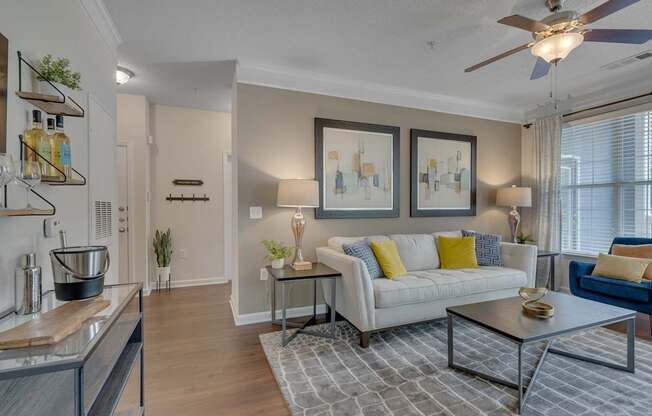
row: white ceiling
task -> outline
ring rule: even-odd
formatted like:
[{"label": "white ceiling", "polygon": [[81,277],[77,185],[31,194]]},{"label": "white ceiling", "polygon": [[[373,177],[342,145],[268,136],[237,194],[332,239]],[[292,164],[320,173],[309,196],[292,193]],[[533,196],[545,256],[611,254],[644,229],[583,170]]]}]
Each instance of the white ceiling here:
[{"label": "white ceiling", "polygon": [[176,106],[214,111],[231,112],[231,92],[236,61],[189,62],[147,63],[127,53],[120,53],[120,64],[137,74],[127,83],[117,87],[118,93],[137,94],[147,96],[150,102],[157,104]]},{"label": "white ceiling", "polygon": [[[295,85],[304,86],[312,80],[347,85],[388,86],[393,93],[442,102],[449,100],[460,107],[497,109],[491,117],[515,120],[522,120],[526,111],[546,102],[550,86],[549,78],[530,81],[529,76],[536,58],[525,51],[469,74],[462,72],[466,67],[531,40],[527,32],[495,23],[501,17],[516,13],[535,18],[542,18],[549,14],[542,0],[259,0],[103,0],[124,40],[119,50],[120,60],[135,70],[144,69],[143,77],[154,76],[148,91],[168,88],[170,63],[202,62],[202,79],[208,84],[211,73],[203,67],[207,62],[237,60],[243,73],[254,82],[264,74],[262,84],[288,84],[287,78],[295,75],[303,80]],[[652,48],[652,41],[645,45],[626,45],[585,43],[560,65],[560,94],[578,96],[619,85],[628,79],[651,83],[652,59],[614,70],[599,69],[603,65]],[[594,24],[595,28],[652,28],[652,1],[644,0]],[[567,0],[565,8],[585,12],[605,0]],[[432,50],[427,46],[428,40],[437,42]],[[137,88],[135,78],[132,84],[126,88]],[[188,80],[186,87],[195,85]]]}]

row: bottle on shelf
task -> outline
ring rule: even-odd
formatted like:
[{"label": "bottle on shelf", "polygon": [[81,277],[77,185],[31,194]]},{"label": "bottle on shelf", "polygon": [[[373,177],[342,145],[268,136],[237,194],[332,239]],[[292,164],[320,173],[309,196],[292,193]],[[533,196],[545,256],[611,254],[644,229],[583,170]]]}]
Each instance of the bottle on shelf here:
[{"label": "bottle on shelf", "polygon": [[64,172],[67,177],[70,178],[72,173],[71,164],[70,140],[66,135],[64,131],[64,118],[60,115],[56,115],[54,142],[53,161],[54,165],[59,169]]},{"label": "bottle on shelf", "polygon": [[[31,162],[39,162],[39,158],[34,151],[39,151],[39,147],[43,140],[47,140],[47,137],[42,127],[42,114],[40,110],[32,110],[32,127],[25,131],[24,141],[27,146],[24,146],[23,151],[23,160]],[[32,168],[28,166],[28,170]],[[30,172],[25,172],[29,174]]]},{"label": "bottle on shelf", "polygon": [[[45,158],[52,163],[52,148],[53,136],[55,133],[55,120],[52,118],[47,118],[46,123],[47,121],[46,135],[42,139],[39,145],[38,150],[39,154]],[[58,173],[51,165],[40,159],[39,162],[41,166],[41,172],[43,176],[57,176]]]}]

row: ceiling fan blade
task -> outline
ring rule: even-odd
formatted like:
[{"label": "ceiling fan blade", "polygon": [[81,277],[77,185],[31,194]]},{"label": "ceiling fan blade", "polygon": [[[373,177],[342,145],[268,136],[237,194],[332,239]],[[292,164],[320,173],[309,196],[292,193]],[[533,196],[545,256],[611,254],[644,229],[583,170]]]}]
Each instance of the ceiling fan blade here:
[{"label": "ceiling fan blade", "polygon": [[633,4],[638,2],[640,0],[610,0],[580,16],[578,20],[584,24],[588,24],[594,22],[612,14],[629,6]]},{"label": "ceiling fan blade", "polygon": [[487,65],[521,51],[529,48],[531,43],[527,43],[496,56],[472,66],[465,69],[465,72],[471,72]]},{"label": "ceiling fan blade", "polygon": [[518,28],[528,31],[533,32],[539,32],[547,29],[550,27],[546,24],[520,15],[511,15],[498,20],[498,24],[499,23]]},{"label": "ceiling fan blade", "polygon": [[652,39],[652,30],[622,29],[592,29],[592,30],[584,34],[584,40],[592,42],[604,42],[630,44],[642,44]]},{"label": "ceiling fan blade", "polygon": [[530,80],[533,80],[541,78],[548,74],[551,65],[543,59],[542,58],[538,58],[536,62],[531,75]]}]

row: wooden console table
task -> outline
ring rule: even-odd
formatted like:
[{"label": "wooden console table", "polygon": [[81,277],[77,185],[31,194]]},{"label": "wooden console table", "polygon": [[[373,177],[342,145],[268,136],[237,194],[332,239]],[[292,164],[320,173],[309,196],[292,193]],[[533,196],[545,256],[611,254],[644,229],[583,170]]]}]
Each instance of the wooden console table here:
[{"label": "wooden console table", "polygon": [[[29,416],[139,416],[144,413],[144,373],[142,284],[107,285],[100,296],[111,301],[111,305],[83,323],[82,328],[55,345],[5,350],[0,350],[0,415]],[[0,331],[10,329],[32,318],[28,316],[12,314],[0,320]],[[42,313],[66,303],[56,300],[53,292],[44,293]]]}]

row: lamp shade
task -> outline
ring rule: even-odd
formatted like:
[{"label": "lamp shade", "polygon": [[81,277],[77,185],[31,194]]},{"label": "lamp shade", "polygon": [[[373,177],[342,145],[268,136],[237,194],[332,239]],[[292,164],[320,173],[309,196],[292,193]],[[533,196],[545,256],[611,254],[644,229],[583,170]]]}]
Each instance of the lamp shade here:
[{"label": "lamp shade", "polygon": [[317,208],[319,205],[319,182],[314,180],[302,179],[289,179],[287,180],[281,180],[278,185],[277,202],[277,207],[288,207]]},{"label": "lamp shade", "polygon": [[497,206],[503,206],[531,207],[531,188],[527,187],[521,187],[511,186],[513,187],[502,188],[498,189],[497,194]]}]

